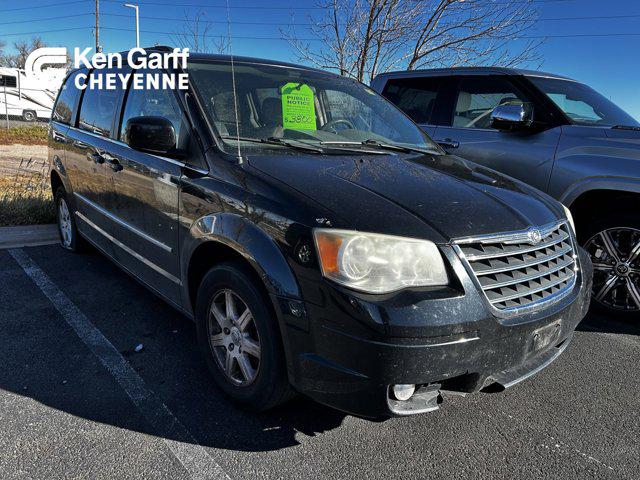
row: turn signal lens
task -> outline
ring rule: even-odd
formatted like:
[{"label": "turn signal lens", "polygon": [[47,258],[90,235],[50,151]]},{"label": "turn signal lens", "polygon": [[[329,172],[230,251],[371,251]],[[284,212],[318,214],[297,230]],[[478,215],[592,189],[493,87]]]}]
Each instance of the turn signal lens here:
[{"label": "turn signal lens", "polygon": [[314,236],[322,273],[327,278],[356,290],[372,293],[386,293],[413,286],[428,286],[449,284],[444,262],[437,246],[431,241],[385,235],[333,229],[314,229]]}]

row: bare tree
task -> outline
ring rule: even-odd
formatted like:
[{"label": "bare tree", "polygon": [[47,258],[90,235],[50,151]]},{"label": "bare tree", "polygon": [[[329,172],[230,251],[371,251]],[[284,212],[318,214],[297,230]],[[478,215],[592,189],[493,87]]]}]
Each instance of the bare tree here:
[{"label": "bare tree", "polygon": [[19,41],[14,43],[14,47],[17,51],[17,53],[13,55],[6,55],[2,53],[2,47],[5,45],[0,45],[0,65],[7,67],[24,69],[27,58],[31,52],[39,48],[45,47],[48,45],[39,37],[34,37],[29,41]]},{"label": "bare tree", "polygon": [[309,38],[299,34],[294,27],[282,31],[283,35],[296,50],[300,59],[325,69],[332,69],[362,81],[369,81],[378,73],[399,68],[414,69],[428,67],[490,64],[506,66],[513,66],[537,60],[540,41],[522,37],[536,22],[537,14],[533,0],[349,0],[319,0],[317,4],[323,13],[309,16]]},{"label": "bare tree", "polygon": [[192,17],[188,11],[184,11],[184,18],[183,23],[180,29],[174,32],[172,39],[176,44],[182,48],[189,48],[191,51],[203,53],[210,53],[214,51],[221,53],[225,52],[228,48],[228,39],[222,35],[216,38],[211,33],[213,29],[213,23],[206,19],[206,12],[199,10]]},{"label": "bare tree", "polygon": [[4,49],[7,43],[2,40],[0,40],[0,67],[4,67],[7,66],[6,63],[7,62],[5,52],[4,54]]}]

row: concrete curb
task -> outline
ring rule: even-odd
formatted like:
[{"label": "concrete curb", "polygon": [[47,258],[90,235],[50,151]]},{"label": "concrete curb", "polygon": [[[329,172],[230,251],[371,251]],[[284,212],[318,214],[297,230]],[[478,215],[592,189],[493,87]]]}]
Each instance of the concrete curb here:
[{"label": "concrete curb", "polygon": [[45,225],[11,226],[12,227],[0,227],[0,249],[15,248],[34,246],[49,245],[59,243],[58,229],[56,224],[47,224]]}]

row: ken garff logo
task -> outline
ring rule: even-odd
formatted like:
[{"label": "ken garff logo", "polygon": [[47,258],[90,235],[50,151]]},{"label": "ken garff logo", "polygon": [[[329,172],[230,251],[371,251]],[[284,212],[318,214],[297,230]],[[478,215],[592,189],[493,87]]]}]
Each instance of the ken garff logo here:
[{"label": "ken garff logo", "polygon": [[43,66],[61,66],[64,71],[67,63],[67,49],[64,47],[45,47],[37,49],[30,53],[25,63],[25,71],[26,75],[37,77],[43,75]]},{"label": "ken garff logo", "polygon": [[527,236],[529,241],[532,245],[536,245],[542,240],[542,236],[541,231],[535,228],[531,228],[527,231]]}]

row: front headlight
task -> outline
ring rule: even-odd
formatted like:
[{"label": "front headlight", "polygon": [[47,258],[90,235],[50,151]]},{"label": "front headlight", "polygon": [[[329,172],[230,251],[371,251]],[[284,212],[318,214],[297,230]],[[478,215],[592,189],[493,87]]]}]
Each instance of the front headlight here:
[{"label": "front headlight", "polygon": [[431,241],[385,235],[333,229],[314,229],[314,238],[322,272],[325,277],[355,290],[372,293],[386,293],[413,286],[425,286],[448,285],[448,278],[443,259],[436,245]]},{"label": "front headlight", "polygon": [[575,237],[576,231],[574,221],[571,213],[568,207],[566,207],[563,203],[563,208],[568,221],[571,226],[574,235]]}]

